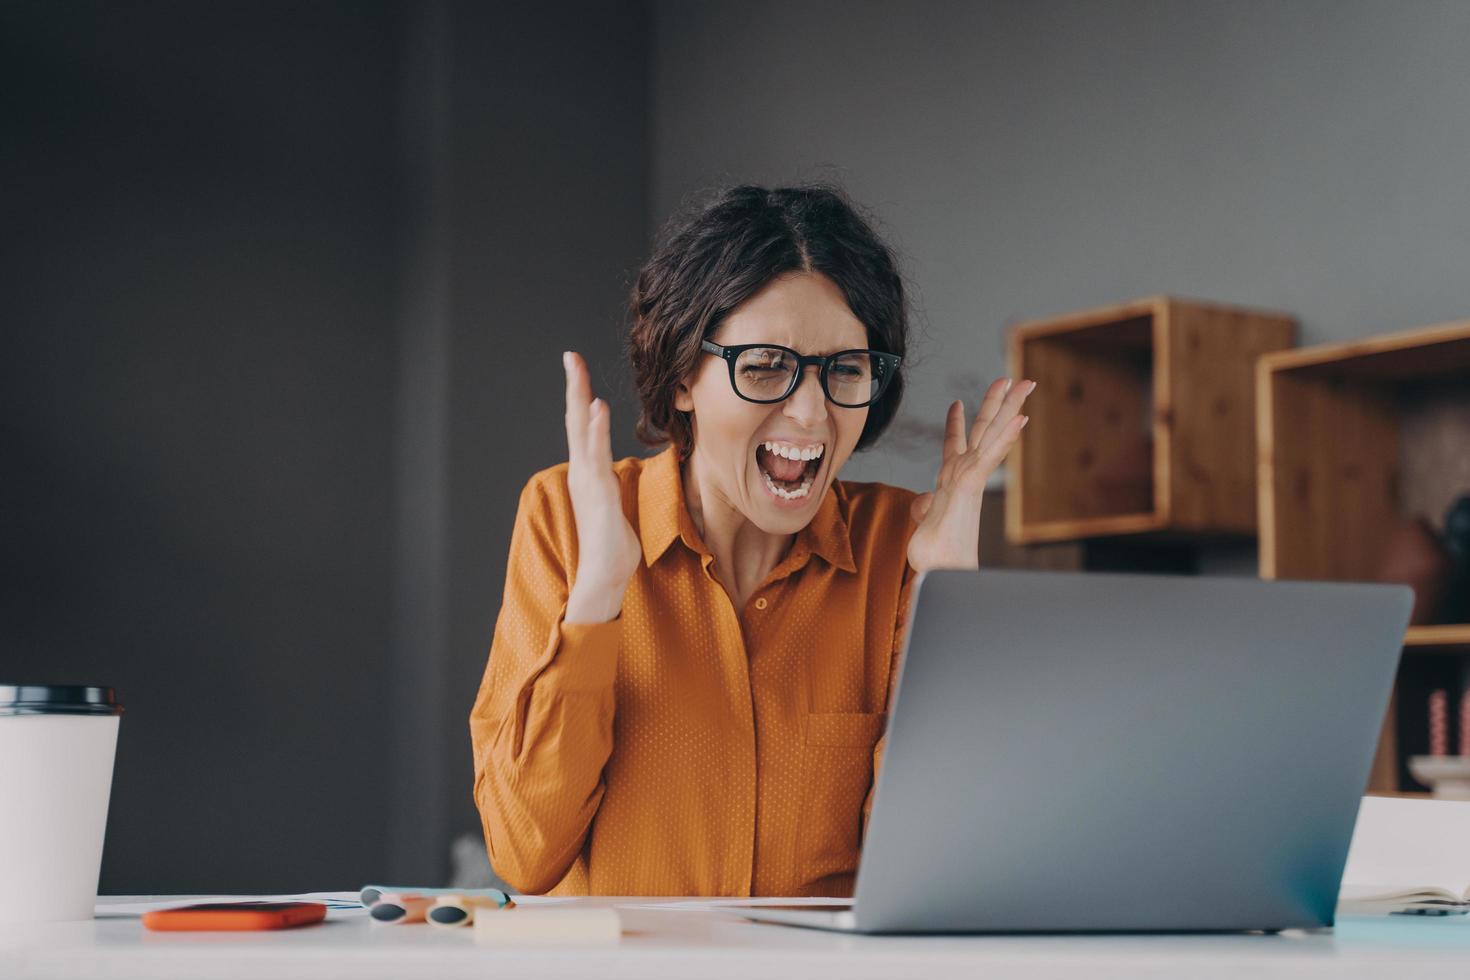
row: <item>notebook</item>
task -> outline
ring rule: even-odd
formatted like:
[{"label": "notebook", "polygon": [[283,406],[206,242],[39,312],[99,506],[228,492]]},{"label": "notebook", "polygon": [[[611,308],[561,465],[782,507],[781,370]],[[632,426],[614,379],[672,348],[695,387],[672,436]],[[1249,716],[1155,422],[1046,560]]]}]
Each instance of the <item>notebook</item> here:
[{"label": "notebook", "polygon": [[1340,914],[1384,914],[1388,913],[1459,914],[1470,912],[1470,802],[1380,797],[1365,797],[1362,801],[1343,876],[1337,909]]},{"label": "notebook", "polygon": [[1384,889],[1380,886],[1344,884],[1340,890],[1337,910],[1338,914],[1463,914],[1470,913],[1470,886],[1459,892],[1436,886],[1426,886]]}]

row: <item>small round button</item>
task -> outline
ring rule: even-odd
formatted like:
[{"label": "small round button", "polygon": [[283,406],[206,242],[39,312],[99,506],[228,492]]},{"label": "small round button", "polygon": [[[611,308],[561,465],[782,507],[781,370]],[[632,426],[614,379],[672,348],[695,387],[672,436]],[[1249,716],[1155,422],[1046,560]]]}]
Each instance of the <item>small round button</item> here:
[{"label": "small round button", "polygon": [[754,605],[757,610],[763,610],[767,608],[768,602],[765,597],[758,597],[755,601]]}]

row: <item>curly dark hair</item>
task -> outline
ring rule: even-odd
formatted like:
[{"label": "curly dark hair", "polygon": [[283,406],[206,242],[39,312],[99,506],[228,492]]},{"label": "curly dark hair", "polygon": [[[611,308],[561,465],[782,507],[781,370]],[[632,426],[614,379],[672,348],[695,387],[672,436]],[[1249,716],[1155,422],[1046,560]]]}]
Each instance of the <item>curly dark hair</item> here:
[{"label": "curly dark hair", "polygon": [[[892,250],[879,238],[842,189],[830,184],[810,184],[774,190],[748,184],[729,188],[688,221],[672,222],[639,272],[630,298],[627,346],[641,403],[638,437],[651,446],[671,442],[683,458],[691,451],[693,435],[689,417],[673,407],[677,383],[694,373],[702,354],[700,345],[734,309],[779,276],[793,272],[818,272],[837,284],[855,317],[865,325],[870,348],[904,356],[908,330],[908,303]],[[871,408],[856,448],[865,449],[879,437],[897,412],[904,386],[902,368]]]}]

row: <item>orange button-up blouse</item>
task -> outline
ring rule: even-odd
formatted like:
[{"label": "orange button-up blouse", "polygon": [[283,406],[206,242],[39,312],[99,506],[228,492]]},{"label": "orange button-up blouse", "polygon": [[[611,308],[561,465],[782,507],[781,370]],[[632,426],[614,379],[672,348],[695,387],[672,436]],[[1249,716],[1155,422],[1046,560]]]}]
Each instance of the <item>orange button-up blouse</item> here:
[{"label": "orange button-up blouse", "polygon": [[504,596],[485,673],[470,718],[475,770],[474,793],[493,867],[513,888],[530,893],[625,895],[849,895],[852,890],[913,576],[906,559],[912,492],[879,484],[835,483],[794,545],[739,610],[709,568],[713,560],[685,508],[678,460],[670,449],[651,459],[627,458],[614,464],[626,514],[640,538],[644,559],[629,584],[618,619],[604,624],[567,624],[562,620],[577,559],[577,540],[564,464],[536,474],[523,491],[512,537]]}]

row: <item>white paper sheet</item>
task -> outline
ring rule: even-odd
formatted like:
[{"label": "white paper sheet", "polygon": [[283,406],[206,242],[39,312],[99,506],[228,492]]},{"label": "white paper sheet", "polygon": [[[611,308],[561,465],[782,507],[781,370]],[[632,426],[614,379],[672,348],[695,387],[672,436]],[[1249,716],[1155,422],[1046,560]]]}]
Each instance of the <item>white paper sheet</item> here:
[{"label": "white paper sheet", "polygon": [[328,917],[333,918],[367,914],[367,910],[361,906],[357,892],[319,892],[290,895],[158,896],[106,896],[98,898],[94,911],[97,918],[138,917],[150,911],[207,903],[267,902],[320,902],[328,906]]}]

